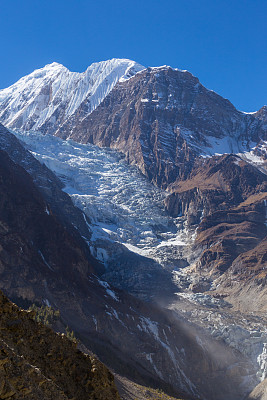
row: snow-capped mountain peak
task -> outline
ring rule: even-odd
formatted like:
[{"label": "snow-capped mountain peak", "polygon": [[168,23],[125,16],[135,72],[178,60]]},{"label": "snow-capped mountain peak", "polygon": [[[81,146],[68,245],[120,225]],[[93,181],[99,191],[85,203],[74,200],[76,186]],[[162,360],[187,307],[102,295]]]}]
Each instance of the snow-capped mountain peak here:
[{"label": "snow-capped mountain peak", "polygon": [[44,68],[55,68],[62,67],[67,68],[65,67],[61,64],[57,62],[51,62],[53,63],[46,64]]},{"label": "snow-capped mountain peak", "polygon": [[144,67],[133,61],[125,59],[113,59],[91,64],[83,73],[69,71],[66,67],[61,64],[54,62],[34,71],[30,74],[22,78],[14,84],[6,89],[0,90],[0,116],[1,120],[5,125],[14,129],[29,130],[41,130],[45,131],[52,128],[57,128],[73,114],[84,101],[86,102],[86,113],[93,111],[113,88],[119,79],[124,80],[128,79]]}]

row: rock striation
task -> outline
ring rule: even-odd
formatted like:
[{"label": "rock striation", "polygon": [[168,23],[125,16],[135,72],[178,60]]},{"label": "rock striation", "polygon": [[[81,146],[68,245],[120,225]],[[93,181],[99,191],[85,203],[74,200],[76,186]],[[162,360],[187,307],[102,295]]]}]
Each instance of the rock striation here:
[{"label": "rock striation", "polygon": [[247,400],[266,400],[267,398],[267,381],[266,379],[258,385],[257,386],[250,394],[246,399]]},{"label": "rock striation", "polygon": [[[227,100],[200,84],[199,80],[188,72],[166,67],[146,68],[127,81],[118,83],[93,112],[83,119],[78,118],[80,113],[74,114],[71,124],[67,123],[53,133],[63,138],[69,137],[84,144],[88,142],[113,148],[123,152],[129,162],[138,165],[139,169],[152,181],[160,186],[165,187],[177,179],[184,179],[192,169],[195,158],[201,155],[213,155],[217,153],[231,153],[249,149],[254,142],[258,143],[260,139],[266,140],[267,130],[264,109],[254,114],[246,114],[239,111]],[[84,106],[82,102],[80,109]]]},{"label": "rock striation", "polygon": [[[229,295],[235,305],[236,299],[230,296],[230,292],[238,292],[239,304],[243,303],[243,309],[247,311],[248,303],[245,299],[247,295],[247,289],[251,288],[251,310],[266,311],[266,261],[266,216],[267,182],[266,175],[237,156],[233,155],[225,155],[213,157],[207,160],[196,162],[192,173],[184,180],[178,180],[171,187],[172,194],[166,200],[166,206],[171,214],[175,216],[179,213],[186,215],[188,224],[197,227],[197,233],[194,248],[199,257],[195,265],[195,270],[214,279],[219,278],[217,284],[219,288],[216,292]],[[261,295],[258,299],[258,305],[253,300],[256,287],[261,291]],[[246,294],[243,299],[241,295],[242,288]]]}]

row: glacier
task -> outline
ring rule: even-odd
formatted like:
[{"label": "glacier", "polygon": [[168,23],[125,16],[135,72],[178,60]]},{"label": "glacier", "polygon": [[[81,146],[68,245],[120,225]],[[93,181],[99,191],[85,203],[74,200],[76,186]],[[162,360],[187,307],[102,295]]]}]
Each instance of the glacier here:
[{"label": "glacier", "polygon": [[107,265],[108,255],[105,249],[101,249],[98,244],[93,251],[94,243],[100,239],[120,243],[131,251],[159,262],[164,267],[176,268],[173,262],[173,253],[177,254],[182,253],[183,248],[193,242],[194,235],[190,235],[186,228],[182,216],[175,219],[167,214],[164,207],[164,200],[169,193],[154,186],[135,166],[129,165],[122,155],[114,150],[103,148],[90,144],[82,144],[69,140],[65,140],[49,135],[43,135],[38,132],[14,132],[28,150],[58,176],[64,184],[64,191],[70,195],[75,205],[81,209],[88,217],[91,222],[89,229],[93,232],[90,241],[91,250],[98,259]]}]

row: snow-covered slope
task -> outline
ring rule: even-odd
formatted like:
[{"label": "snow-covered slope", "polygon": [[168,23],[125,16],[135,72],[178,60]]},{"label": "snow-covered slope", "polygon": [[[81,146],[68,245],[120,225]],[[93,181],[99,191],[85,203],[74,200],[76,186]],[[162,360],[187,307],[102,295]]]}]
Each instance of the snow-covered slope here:
[{"label": "snow-covered slope", "polygon": [[95,109],[116,84],[118,80],[126,80],[145,67],[131,60],[123,59],[111,59],[111,60],[95,63],[88,67],[84,73],[71,72],[64,66],[55,62],[33,72],[6,89],[0,90],[0,118],[2,123],[6,126],[15,129],[30,130],[37,130],[41,128],[43,132],[50,133],[60,126],[64,122],[76,111],[80,104],[86,100],[86,112],[89,113]]}]

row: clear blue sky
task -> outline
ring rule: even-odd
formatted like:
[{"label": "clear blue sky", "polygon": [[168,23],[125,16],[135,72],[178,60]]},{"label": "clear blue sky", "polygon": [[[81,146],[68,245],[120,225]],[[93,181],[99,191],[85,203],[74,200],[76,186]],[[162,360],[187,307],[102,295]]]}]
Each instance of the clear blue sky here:
[{"label": "clear blue sky", "polygon": [[267,0],[154,0],[64,0],[8,0],[0,2],[0,49],[1,53],[0,74],[0,88],[7,87],[21,77],[44,65],[54,61],[60,62],[73,71],[84,71],[92,62],[104,60],[115,57],[133,59],[146,66],[169,65],[183,69],[187,69],[199,78],[204,85],[227,98],[239,109],[246,111],[255,111],[267,102]]}]

